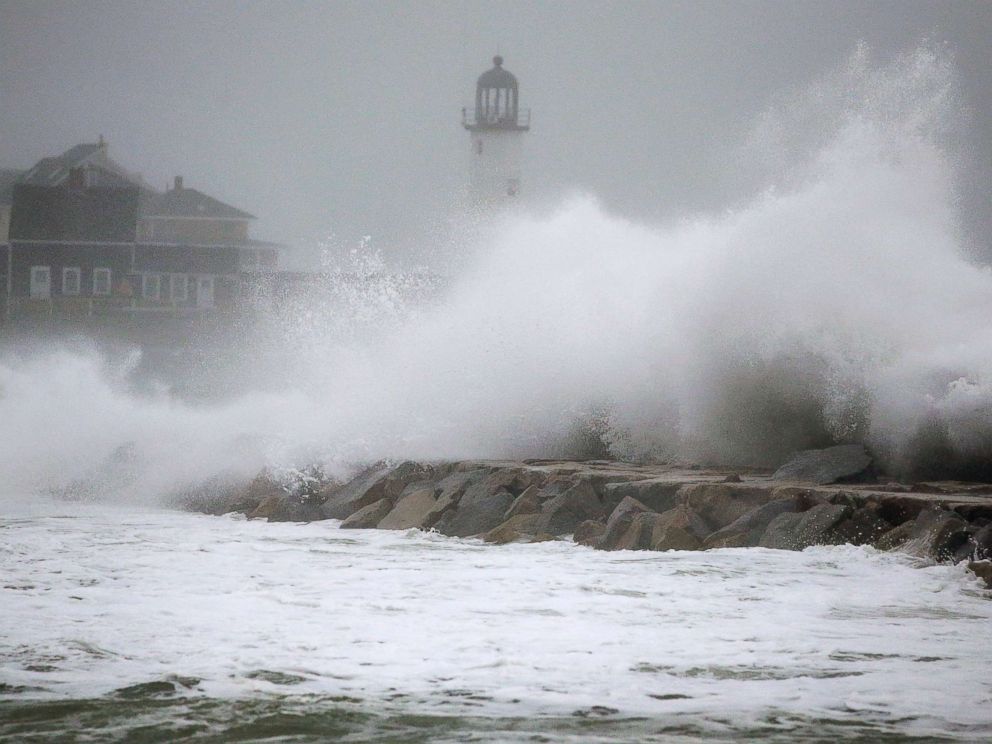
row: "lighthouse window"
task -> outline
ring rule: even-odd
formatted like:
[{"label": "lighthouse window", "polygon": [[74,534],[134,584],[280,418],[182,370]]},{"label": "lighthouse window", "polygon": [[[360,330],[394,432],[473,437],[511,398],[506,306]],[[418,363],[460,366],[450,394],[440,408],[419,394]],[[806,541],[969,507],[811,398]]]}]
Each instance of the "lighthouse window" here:
[{"label": "lighthouse window", "polygon": [[482,155],[483,149],[483,141],[479,138],[476,142],[476,151],[478,155]]}]

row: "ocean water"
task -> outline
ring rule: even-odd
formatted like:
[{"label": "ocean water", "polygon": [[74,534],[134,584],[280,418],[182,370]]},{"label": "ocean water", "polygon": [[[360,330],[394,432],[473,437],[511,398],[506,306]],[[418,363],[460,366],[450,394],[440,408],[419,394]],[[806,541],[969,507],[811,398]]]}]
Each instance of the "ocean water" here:
[{"label": "ocean water", "polygon": [[757,549],[666,553],[600,552],[563,542],[498,547],[416,531],[341,531],[335,522],[275,524],[154,509],[45,502],[23,503],[0,520],[0,741],[230,741],[274,739],[282,741],[668,741],[751,737],[765,741],[975,741],[992,738],[992,646],[987,642],[992,616],[988,593],[962,566],[922,565],[909,557],[849,546],[810,549],[801,553]]}]

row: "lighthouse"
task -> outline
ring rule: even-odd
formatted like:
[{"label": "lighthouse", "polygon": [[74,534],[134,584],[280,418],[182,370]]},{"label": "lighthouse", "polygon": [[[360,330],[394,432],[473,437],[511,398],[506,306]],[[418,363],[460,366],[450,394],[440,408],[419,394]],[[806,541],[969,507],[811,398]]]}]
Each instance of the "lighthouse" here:
[{"label": "lighthouse", "polygon": [[511,201],[520,193],[523,135],[529,130],[530,110],[519,108],[519,86],[516,77],[504,68],[502,56],[494,56],[493,67],[478,77],[474,109],[462,109],[462,124],[471,137],[470,196],[477,206],[495,206]]}]

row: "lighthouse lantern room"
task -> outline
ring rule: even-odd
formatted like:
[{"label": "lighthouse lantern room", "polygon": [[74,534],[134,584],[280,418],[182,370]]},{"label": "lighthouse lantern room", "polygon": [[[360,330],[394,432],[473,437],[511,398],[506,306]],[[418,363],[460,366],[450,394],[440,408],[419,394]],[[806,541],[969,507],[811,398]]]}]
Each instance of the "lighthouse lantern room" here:
[{"label": "lighthouse lantern room", "polygon": [[520,190],[523,134],[529,130],[530,111],[519,107],[519,85],[515,76],[503,68],[503,57],[493,57],[493,67],[478,77],[474,110],[462,109],[462,124],[471,136],[470,190],[473,201],[479,204],[499,203],[517,196]]}]

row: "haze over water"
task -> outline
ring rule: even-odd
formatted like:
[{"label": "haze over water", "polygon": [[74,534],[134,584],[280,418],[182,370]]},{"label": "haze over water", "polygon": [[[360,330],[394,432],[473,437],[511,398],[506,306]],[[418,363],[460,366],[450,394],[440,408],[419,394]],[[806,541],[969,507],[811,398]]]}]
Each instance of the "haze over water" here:
[{"label": "haze over water", "polygon": [[[453,738],[471,731],[506,738],[559,729],[566,735],[625,740],[671,735],[856,738],[935,736],[971,741],[989,736],[989,602],[962,567],[916,565],[908,558],[844,546],[804,551],[725,550],[696,554],[602,554],[559,543],[496,548],[419,532],[340,534],[333,523],[278,525],[187,515],[157,508],[173,491],[222,472],[299,467],[317,462],[342,477],[357,465],[385,458],[533,457],[578,454],[579,431],[595,430],[612,457],[699,460],[746,466],[774,466],[797,448],[864,439],[896,474],[982,474],[992,455],[992,273],[962,256],[952,140],[959,123],[953,69],[937,52],[925,47],[880,68],[858,51],[845,66],[761,118],[749,154],[772,172],[767,189],[748,202],[663,225],[636,224],[610,215],[590,196],[577,196],[548,211],[509,215],[461,255],[449,283],[431,303],[406,305],[389,281],[350,296],[347,316],[293,316],[226,364],[250,390],[219,402],[188,402],[164,392],[136,394],[115,362],[70,349],[6,355],[0,364],[0,481],[3,492],[4,630],[0,631],[3,735],[59,730],[79,715],[110,738],[137,724],[163,740],[173,733],[235,737],[234,717],[291,736],[338,730],[367,738]],[[83,479],[96,483],[96,504],[64,503],[38,494]]]},{"label": "haze over water", "polygon": [[220,471],[323,462],[332,474],[382,458],[529,457],[567,454],[581,429],[598,431],[612,457],[702,460],[732,465],[775,466],[796,449],[854,440],[868,441],[891,472],[911,477],[986,475],[992,451],[992,326],[992,273],[963,256],[956,205],[954,137],[962,125],[952,66],[926,46],[880,68],[860,49],[844,66],[761,117],[741,161],[775,173],[764,192],[717,215],[691,215],[671,225],[638,225],[609,215],[589,196],[577,196],[544,213],[508,214],[439,267],[453,273],[436,299],[409,303],[393,282],[379,279],[347,292],[329,309],[318,295],[211,364],[230,389],[249,391],[218,403],[188,404],[163,393],[139,396],[126,392],[127,364],[63,349],[5,356],[1,368],[0,467],[14,491],[56,485],[87,476],[124,444],[133,450],[131,497],[153,497]]}]

